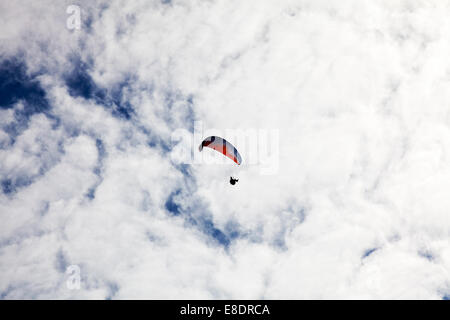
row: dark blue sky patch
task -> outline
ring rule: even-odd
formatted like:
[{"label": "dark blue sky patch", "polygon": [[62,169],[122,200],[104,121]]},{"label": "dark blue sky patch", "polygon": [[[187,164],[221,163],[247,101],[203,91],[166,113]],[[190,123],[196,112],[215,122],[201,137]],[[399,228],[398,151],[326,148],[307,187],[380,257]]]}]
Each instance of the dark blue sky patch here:
[{"label": "dark blue sky patch", "polygon": [[240,236],[240,234],[236,232],[236,229],[229,229],[228,230],[226,226],[223,231],[215,225],[211,218],[204,214],[199,217],[195,217],[191,215],[186,215],[185,220],[187,226],[192,226],[196,228],[216,242],[218,244],[226,248],[228,248],[234,239]]},{"label": "dark blue sky patch", "polygon": [[86,99],[93,99],[102,101],[106,96],[106,90],[102,89],[97,86],[92,78],[89,73],[91,66],[90,64],[83,61],[78,57],[74,57],[72,60],[73,67],[71,72],[65,76],[65,82],[68,89],[69,94],[74,97],[82,97]]},{"label": "dark blue sky patch", "polygon": [[57,130],[61,125],[61,119],[58,117],[52,114],[48,113],[46,115],[48,119],[52,120],[51,126],[52,130]]},{"label": "dark blue sky patch", "polygon": [[281,250],[287,250],[287,246],[284,238],[284,234],[279,235],[281,236],[275,238],[273,241],[272,245],[277,248]]},{"label": "dark blue sky patch", "polygon": [[150,137],[149,142],[148,140],[147,144],[150,148],[154,148],[158,147],[159,143],[159,140],[153,137]]},{"label": "dark blue sky patch", "polygon": [[[236,238],[240,237],[239,226],[237,223],[230,222],[226,224],[223,230],[217,227],[214,223],[205,205],[200,201],[194,199],[193,203],[188,204],[187,209],[181,206],[177,199],[184,191],[179,188],[170,194],[165,203],[165,208],[171,216],[182,216],[187,227],[192,227],[198,230],[223,247],[228,248],[232,241]],[[185,186],[189,189],[193,187],[189,185]]]},{"label": "dark blue sky patch", "polygon": [[379,249],[377,248],[370,248],[366,250],[365,250],[362,256],[362,259],[364,259],[368,257],[376,251]]},{"label": "dark blue sky patch", "polygon": [[191,165],[189,164],[179,164],[174,167],[179,171],[185,176],[187,177],[191,177]]},{"label": "dark blue sky patch", "polygon": [[25,104],[24,112],[28,114],[32,114],[48,110],[49,106],[45,92],[40,85],[35,75],[30,75],[26,73],[27,69],[24,62],[14,58],[12,59],[7,59],[0,62],[0,108],[5,109],[12,108],[14,104],[22,100]]},{"label": "dark blue sky patch", "polygon": [[233,221],[229,221],[225,226],[224,230],[230,240],[233,240],[244,236],[240,229],[240,225],[237,222]]},{"label": "dark blue sky patch", "polygon": [[86,197],[90,200],[91,200],[95,199],[95,195],[96,189],[95,187],[90,187],[92,188],[89,188],[86,194]]},{"label": "dark blue sky patch", "polygon": [[97,174],[95,175],[100,176],[101,172],[101,167],[102,169],[101,165],[96,165],[93,170],[94,174]]},{"label": "dark blue sky patch", "polygon": [[94,174],[98,177],[98,181],[92,186],[90,187],[85,195],[89,200],[91,200],[95,199],[95,196],[97,188],[100,184],[103,179],[102,173],[103,167],[103,162],[107,154],[106,151],[103,141],[97,137],[96,141],[96,145],[98,156],[97,163],[93,170]]},{"label": "dark blue sky patch", "polygon": [[108,300],[112,300],[119,290],[119,287],[117,283],[112,282],[108,282],[107,285],[108,290],[108,294],[105,299]]},{"label": "dark blue sky patch", "polygon": [[299,212],[298,211],[299,223],[304,223],[306,216],[306,208],[301,208]]},{"label": "dark blue sky patch", "polygon": [[114,108],[113,106],[112,112],[115,117],[122,118],[127,120],[131,119],[132,116],[134,112],[134,110],[130,103],[128,102],[123,102],[125,103],[116,104]]},{"label": "dark blue sky patch", "polygon": [[[50,114],[50,105],[45,92],[37,79],[37,74],[28,74],[26,65],[24,61],[18,58],[13,58],[0,61],[0,109],[10,109],[14,107],[14,121],[13,121],[2,128],[10,137],[13,145],[16,137],[27,128],[30,117],[38,113],[44,113],[47,117],[56,121],[56,118]],[[15,107],[18,102],[22,102],[22,107]]]},{"label": "dark blue sky patch", "polygon": [[10,293],[14,291],[15,289],[16,288],[11,285],[7,285],[9,286],[3,291],[0,291],[0,300],[2,300],[8,297]]},{"label": "dark blue sky patch", "polygon": [[181,214],[181,208],[176,202],[175,197],[179,195],[181,192],[180,188],[179,190],[178,188],[177,190],[171,193],[166,201],[165,206],[166,210],[170,213],[175,216],[177,216]]},{"label": "dark blue sky patch", "polygon": [[104,157],[106,153],[104,145],[102,140],[97,138],[96,141],[96,147],[100,158],[102,158]]},{"label": "dark blue sky patch", "polygon": [[136,79],[128,75],[123,81],[116,85],[110,90],[109,97],[111,101],[107,102],[107,105],[111,106],[113,111],[112,111],[114,116],[128,120],[133,116],[135,112],[132,106],[124,95],[124,90],[132,85]]},{"label": "dark blue sky patch", "polygon": [[225,234],[222,230],[218,229],[210,219],[202,219],[198,221],[200,229],[206,234],[210,236],[221,245],[225,247],[229,246],[231,242],[231,240],[228,235]]},{"label": "dark blue sky patch", "polygon": [[[82,10],[81,14],[82,22],[82,28],[83,32],[90,33],[92,33],[93,29],[93,25],[94,21],[98,19],[95,15],[94,11],[88,10]],[[107,9],[108,5],[106,4],[101,4],[99,10],[100,8],[100,14],[103,10]],[[84,42],[80,49],[85,49],[85,43]],[[87,41],[83,39],[82,39],[81,41]]]},{"label": "dark blue sky patch", "polygon": [[158,139],[158,143],[157,144],[163,152],[167,153],[171,151],[171,149],[170,144],[166,141],[162,139]]},{"label": "dark blue sky patch", "polygon": [[106,152],[104,144],[102,140],[97,138],[96,141],[96,146],[98,154],[98,157],[97,164],[94,169],[94,173],[97,175],[100,175],[103,165],[104,158],[106,157]]},{"label": "dark blue sky patch", "polygon": [[419,256],[420,256],[428,260],[429,261],[434,261],[434,259],[435,259],[433,255],[430,251],[426,250],[421,250],[418,252]]},{"label": "dark blue sky patch", "polygon": [[[175,145],[176,144],[172,144],[172,142],[169,137],[169,139],[158,136],[147,129],[143,127],[139,127],[139,128],[143,134],[144,133],[147,137],[147,145],[151,148],[156,148],[160,150],[163,154],[169,156],[168,153],[170,153]],[[171,163],[177,167],[177,169],[182,170],[188,169],[188,165],[187,164],[183,164],[180,166],[173,163]]]},{"label": "dark blue sky patch", "polygon": [[[286,234],[287,230],[285,229],[283,229],[275,235],[271,242],[271,245],[275,247],[275,249],[282,251],[284,251],[288,249],[288,247],[286,243]],[[263,238],[261,233],[261,235],[261,241]]]},{"label": "dark blue sky patch", "polygon": [[73,70],[65,76],[65,81],[69,94],[74,97],[81,97],[85,99],[90,99],[103,106],[111,112],[113,116],[126,120],[130,120],[135,113],[134,109],[127,99],[124,96],[124,90],[132,84],[135,78],[131,76],[126,76],[124,80],[116,85],[109,89],[103,88],[96,83],[90,75],[90,71],[93,66],[93,62],[84,62],[78,57],[72,58]]},{"label": "dark blue sky patch", "polygon": [[15,187],[11,179],[3,179],[1,182],[2,192],[5,194],[10,194],[16,191]]},{"label": "dark blue sky patch", "polygon": [[67,77],[66,81],[66,85],[68,86],[70,95],[76,97],[82,97],[86,99],[89,99],[93,97],[96,90],[95,85],[92,79],[85,69],[75,68],[75,70]]},{"label": "dark blue sky patch", "polygon": [[19,188],[21,188],[30,185],[33,181],[33,179],[28,177],[22,176],[18,176],[20,177],[8,178],[3,178],[0,182],[2,190],[2,192],[6,195],[11,195],[17,192]]},{"label": "dark blue sky patch", "polygon": [[62,249],[59,249],[56,254],[55,267],[59,272],[64,273],[66,272],[67,267],[69,264],[67,261],[67,259]]}]

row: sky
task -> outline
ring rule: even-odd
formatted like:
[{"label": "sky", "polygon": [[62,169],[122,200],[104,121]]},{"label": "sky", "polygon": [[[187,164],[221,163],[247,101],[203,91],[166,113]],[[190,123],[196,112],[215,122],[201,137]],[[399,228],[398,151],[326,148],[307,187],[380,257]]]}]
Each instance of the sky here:
[{"label": "sky", "polygon": [[[0,299],[450,299],[450,61],[450,1],[287,0],[275,1],[200,0],[130,1],[19,1],[0,1],[0,255]],[[211,150],[198,151],[197,146],[208,135],[222,135],[240,150],[244,162],[239,166]],[[243,132],[255,133],[256,140],[240,139]],[[230,174],[240,179],[234,187],[228,183]],[[190,159],[180,162],[180,152]]]}]

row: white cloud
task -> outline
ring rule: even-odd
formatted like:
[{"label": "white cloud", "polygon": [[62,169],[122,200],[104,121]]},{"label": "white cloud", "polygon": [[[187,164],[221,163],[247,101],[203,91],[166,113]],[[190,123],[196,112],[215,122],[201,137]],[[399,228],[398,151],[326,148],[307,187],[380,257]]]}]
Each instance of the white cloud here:
[{"label": "white cloud", "polygon": [[[81,2],[83,24],[80,31],[66,29],[66,4],[24,2],[0,4],[1,17],[6,26],[0,32],[1,58],[23,57],[30,74],[40,71],[38,79],[51,105],[50,112],[32,114],[14,141],[7,128],[21,104],[0,111],[1,178],[27,182],[0,196],[0,298],[9,298],[349,298],[441,298],[450,292],[450,205],[446,192],[450,179],[448,85],[448,8],[423,2],[319,1],[247,2],[223,1],[122,2]],[[245,163],[238,169],[224,165],[193,164],[184,172],[170,159],[170,135],[178,128],[191,130],[195,119],[202,121],[205,129],[279,129],[279,171],[274,175],[261,175],[257,167]],[[67,290],[65,268],[72,264],[81,266],[81,290]],[[66,80],[81,71],[78,86],[90,94],[74,96]],[[227,181],[229,174],[238,175],[239,183],[232,188]],[[120,109],[129,106],[131,115]]]}]

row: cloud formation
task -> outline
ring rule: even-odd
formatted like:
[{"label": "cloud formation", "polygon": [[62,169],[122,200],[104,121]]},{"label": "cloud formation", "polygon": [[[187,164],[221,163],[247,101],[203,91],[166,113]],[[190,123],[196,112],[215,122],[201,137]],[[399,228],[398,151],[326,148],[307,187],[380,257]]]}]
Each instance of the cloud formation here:
[{"label": "cloud formation", "polygon": [[[449,49],[448,8],[442,3],[432,5],[425,1],[262,1],[80,1],[81,29],[67,29],[67,2],[28,1],[0,3],[3,26],[0,34],[0,298],[136,299],[248,299],[399,298],[448,299],[450,294],[450,201],[446,191],[450,185]],[[171,138],[178,128],[194,133],[194,121],[201,121],[205,130],[248,129],[279,129],[279,169],[274,175],[262,175],[256,165],[244,165],[237,170],[228,165],[178,164],[170,157],[177,145]],[[80,267],[80,289],[69,289],[67,269],[74,264]],[[229,173],[237,173],[240,181],[235,187],[228,184]]]}]

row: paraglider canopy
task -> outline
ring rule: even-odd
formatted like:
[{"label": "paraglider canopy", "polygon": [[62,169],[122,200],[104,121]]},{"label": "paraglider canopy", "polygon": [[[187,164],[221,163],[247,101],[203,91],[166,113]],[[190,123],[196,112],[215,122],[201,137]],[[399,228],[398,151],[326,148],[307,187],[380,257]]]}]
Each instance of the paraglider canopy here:
[{"label": "paraglider canopy", "polygon": [[[200,152],[206,147],[213,149],[221,153],[232,160],[238,165],[241,165],[242,159],[239,153],[235,147],[230,143],[224,139],[220,137],[216,136],[210,136],[203,140],[199,147]],[[235,185],[239,180],[232,177],[230,177],[230,184]]]},{"label": "paraglider canopy", "polygon": [[204,147],[207,147],[215,150],[222,153],[223,154],[232,160],[237,164],[240,165],[242,161],[241,157],[239,153],[235,147],[230,143],[224,139],[220,137],[216,136],[210,136],[203,140],[199,147],[199,151],[202,151]]}]

